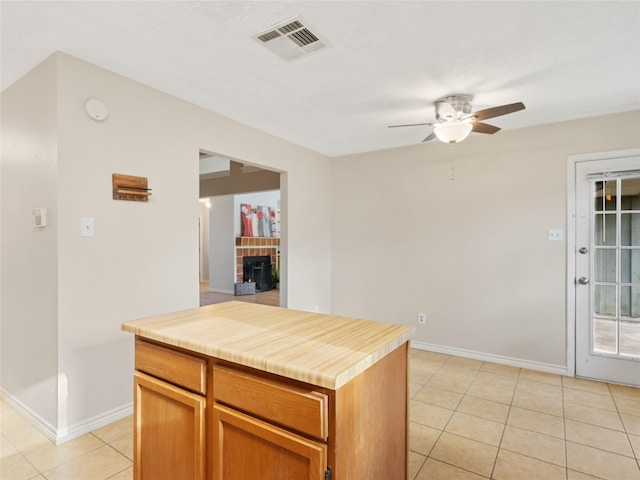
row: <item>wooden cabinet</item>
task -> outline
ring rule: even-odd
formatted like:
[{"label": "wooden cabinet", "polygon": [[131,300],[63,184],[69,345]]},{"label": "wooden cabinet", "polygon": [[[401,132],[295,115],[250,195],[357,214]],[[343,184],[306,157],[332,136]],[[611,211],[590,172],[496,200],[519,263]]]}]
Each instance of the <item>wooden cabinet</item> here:
[{"label": "wooden cabinet", "polygon": [[206,439],[205,432],[207,359],[137,339],[135,352],[134,397],[134,480],[206,480]]},{"label": "wooden cabinet", "polygon": [[327,463],[327,448],[325,444],[307,439],[222,405],[215,405],[213,411],[213,424],[214,480],[245,480],[249,479],[272,480],[323,480]]},{"label": "wooden cabinet", "polygon": [[[403,344],[336,390],[325,388],[172,347],[167,347],[138,338],[136,342],[134,465],[134,480],[325,480],[404,480],[407,473],[407,343]],[[328,468],[333,474],[325,477]]]},{"label": "wooden cabinet", "polygon": [[250,479],[273,480],[323,480],[327,466],[328,406],[328,395],[311,388],[276,380],[257,373],[226,366],[214,365],[212,370],[213,378],[213,456],[215,460],[213,480],[241,480]]},{"label": "wooden cabinet", "polygon": [[190,392],[140,372],[134,373],[134,480],[205,480],[205,397]]}]

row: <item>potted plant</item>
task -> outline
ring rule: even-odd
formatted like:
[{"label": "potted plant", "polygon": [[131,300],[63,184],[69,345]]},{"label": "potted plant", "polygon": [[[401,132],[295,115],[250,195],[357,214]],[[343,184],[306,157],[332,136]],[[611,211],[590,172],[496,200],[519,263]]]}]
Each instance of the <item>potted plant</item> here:
[{"label": "potted plant", "polygon": [[279,289],[280,272],[279,268],[273,268],[272,271],[272,287],[278,289]]}]

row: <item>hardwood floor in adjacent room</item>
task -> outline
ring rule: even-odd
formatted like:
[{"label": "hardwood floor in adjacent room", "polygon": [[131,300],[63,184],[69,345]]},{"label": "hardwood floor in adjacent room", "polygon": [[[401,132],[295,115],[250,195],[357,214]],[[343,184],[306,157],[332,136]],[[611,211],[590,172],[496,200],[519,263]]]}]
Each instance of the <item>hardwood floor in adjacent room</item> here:
[{"label": "hardwood floor in adjacent room", "polygon": [[201,306],[231,301],[239,301],[274,306],[280,306],[280,292],[278,289],[274,289],[264,292],[260,292],[250,295],[237,295],[213,292],[209,291],[207,283],[200,283],[200,304]]}]

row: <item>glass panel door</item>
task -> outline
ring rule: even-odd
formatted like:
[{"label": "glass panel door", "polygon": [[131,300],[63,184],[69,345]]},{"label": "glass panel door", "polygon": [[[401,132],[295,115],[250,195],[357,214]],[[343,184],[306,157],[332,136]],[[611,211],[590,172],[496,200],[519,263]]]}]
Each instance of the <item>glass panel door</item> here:
[{"label": "glass panel door", "polygon": [[590,160],[576,163],[576,207],[575,211],[576,231],[575,259],[576,375],[596,379],[640,386],[640,170],[640,157],[629,156],[618,158]]},{"label": "glass panel door", "polygon": [[592,250],[593,254],[592,295],[593,299],[591,353],[614,356],[640,358],[640,177],[596,180],[592,182],[592,189],[594,201]]}]

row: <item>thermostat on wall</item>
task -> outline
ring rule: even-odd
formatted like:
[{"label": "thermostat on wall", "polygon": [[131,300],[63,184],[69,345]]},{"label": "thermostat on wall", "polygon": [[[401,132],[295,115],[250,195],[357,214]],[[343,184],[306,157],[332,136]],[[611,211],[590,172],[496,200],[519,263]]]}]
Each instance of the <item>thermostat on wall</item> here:
[{"label": "thermostat on wall", "polygon": [[32,211],[32,225],[35,227],[45,227],[47,224],[46,212],[46,208],[33,208]]}]

